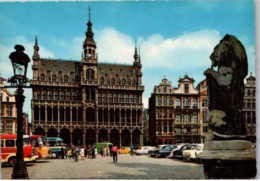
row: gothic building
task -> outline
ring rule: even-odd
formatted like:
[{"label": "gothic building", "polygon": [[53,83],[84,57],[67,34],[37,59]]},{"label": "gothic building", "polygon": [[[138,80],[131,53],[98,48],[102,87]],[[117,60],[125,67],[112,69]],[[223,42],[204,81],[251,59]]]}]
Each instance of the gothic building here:
[{"label": "gothic building", "polygon": [[32,114],[32,129],[35,134],[41,134],[49,137],[56,136],[63,138],[67,144],[82,145],[92,144],[96,142],[108,141],[119,146],[142,145],[143,130],[142,121],[143,109],[142,96],[144,89],[142,82],[142,67],[141,60],[136,48],[133,56],[134,60],[132,65],[128,65],[101,63],[98,60],[97,46],[94,39],[94,34],[92,30],[92,23],[89,18],[87,25],[86,37],[83,43],[83,49],[81,61],[72,61],[41,58],[39,50],[40,50],[37,39],[35,41],[33,59],[33,78],[30,82],[33,92],[33,96],[31,104]]},{"label": "gothic building", "polygon": [[154,86],[154,91],[151,96],[149,100],[149,136],[150,142],[154,144],[171,143],[200,143],[200,124],[198,120],[199,118],[199,109],[198,105],[199,97],[199,91],[195,89],[193,84],[194,80],[187,75],[185,75],[184,78],[179,78],[179,84],[177,88],[173,88],[171,83],[165,77],[162,81],[159,86]]}]

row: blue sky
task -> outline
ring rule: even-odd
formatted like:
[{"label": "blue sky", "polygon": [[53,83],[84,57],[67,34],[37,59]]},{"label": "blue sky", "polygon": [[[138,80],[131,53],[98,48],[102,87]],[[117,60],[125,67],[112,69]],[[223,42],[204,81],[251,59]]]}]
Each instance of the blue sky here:
[{"label": "blue sky", "polygon": [[[154,86],[159,84],[165,75],[168,80],[172,81],[172,86],[177,87],[179,77],[184,76],[186,72],[190,76],[196,80],[195,87],[199,81],[204,80],[203,71],[209,67],[211,62],[208,58],[214,47],[225,34],[234,34],[244,45],[248,55],[249,67],[249,71],[255,73],[255,43],[254,4],[253,0],[241,1],[220,1],[216,0],[212,1],[206,1],[199,0],[195,1],[156,1],[146,2],[142,1],[118,2],[24,2],[0,3],[0,43],[1,75],[6,78],[11,77],[11,65],[8,56],[13,50],[13,46],[19,43],[24,45],[27,53],[31,58],[33,50],[34,38],[37,34],[39,41],[41,57],[47,57],[80,60],[82,48],[82,43],[85,37],[86,25],[88,18],[88,7],[91,6],[91,18],[95,35],[94,36],[98,48],[99,62],[113,62],[128,64],[132,64],[133,58],[135,39],[141,47],[141,57],[143,65],[143,84],[145,85],[144,100],[145,107],[147,107],[147,101],[151,94]],[[27,90],[26,95],[25,112],[30,113],[30,105],[31,91]],[[31,69],[28,73],[28,78],[32,77]]]}]

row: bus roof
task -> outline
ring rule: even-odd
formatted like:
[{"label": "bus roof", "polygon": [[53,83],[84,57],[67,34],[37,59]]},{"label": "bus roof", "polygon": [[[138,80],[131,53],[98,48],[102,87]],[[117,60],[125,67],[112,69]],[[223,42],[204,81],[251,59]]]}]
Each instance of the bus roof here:
[{"label": "bus roof", "polygon": [[[17,134],[1,134],[1,139],[17,139]],[[23,135],[23,138],[29,138],[29,135]]]},{"label": "bus roof", "polygon": [[30,138],[36,139],[40,137],[45,137],[42,135],[30,135]]}]

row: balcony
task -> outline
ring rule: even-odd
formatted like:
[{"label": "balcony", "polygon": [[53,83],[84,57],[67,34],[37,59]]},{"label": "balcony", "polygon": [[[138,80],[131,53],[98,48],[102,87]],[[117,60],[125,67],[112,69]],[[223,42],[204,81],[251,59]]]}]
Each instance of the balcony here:
[{"label": "balcony", "polygon": [[111,89],[126,90],[142,90],[142,91],[144,90],[144,86],[133,86],[129,85],[131,86],[127,85],[114,85],[106,84],[103,84],[99,85],[99,88],[102,89]]},{"label": "balcony", "polygon": [[82,80],[81,83],[83,85],[90,85],[97,86],[98,85],[98,81],[96,80]]},{"label": "balcony", "polygon": [[30,80],[30,83],[33,87],[33,85],[37,86],[41,85],[42,86],[54,86],[69,87],[79,87],[79,83],[71,82],[56,82],[50,81],[34,80]]}]

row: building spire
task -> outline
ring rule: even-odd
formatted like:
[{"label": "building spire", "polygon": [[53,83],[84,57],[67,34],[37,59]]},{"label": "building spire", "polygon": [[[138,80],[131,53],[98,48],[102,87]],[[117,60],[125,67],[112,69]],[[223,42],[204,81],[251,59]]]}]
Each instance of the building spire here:
[{"label": "building spire", "polygon": [[35,59],[40,58],[39,51],[38,40],[37,36],[35,36],[35,40],[34,49],[33,58],[37,58]]},{"label": "building spire", "polygon": [[85,48],[88,46],[86,45],[91,45],[95,47],[96,47],[96,45],[94,39],[93,40],[94,34],[92,30],[91,14],[91,10],[89,6],[89,15],[88,20],[89,18],[87,25],[87,31],[85,32],[86,38],[83,45],[83,48]]},{"label": "building spire", "polygon": [[135,38],[135,49],[134,58],[136,62],[138,58],[137,47],[137,40]]}]

